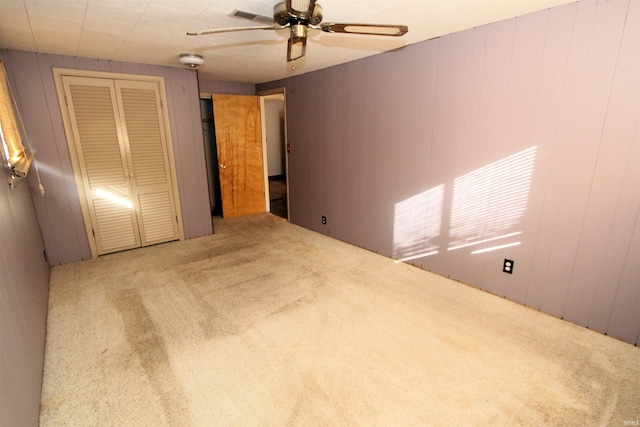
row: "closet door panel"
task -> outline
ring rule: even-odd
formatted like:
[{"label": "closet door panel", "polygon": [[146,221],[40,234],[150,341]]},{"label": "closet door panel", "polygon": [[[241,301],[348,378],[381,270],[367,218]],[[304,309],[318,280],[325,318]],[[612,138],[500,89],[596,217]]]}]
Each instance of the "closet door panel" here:
[{"label": "closet door panel", "polygon": [[79,161],[92,228],[92,232],[95,236],[98,253],[103,254],[132,248],[140,245],[130,183],[128,177],[128,167],[124,147],[124,142],[118,125],[117,104],[114,84],[111,80],[65,76],[63,80],[66,100],[70,113],[70,118],[74,135],[75,148]]},{"label": "closet door panel", "polygon": [[114,203],[108,199],[97,199],[93,201],[93,209],[96,214],[97,231],[96,238],[98,246],[105,253],[111,252],[125,248],[131,248],[140,246],[137,240],[136,225],[133,217],[131,214],[131,209]]},{"label": "closet door panel", "polygon": [[140,207],[141,225],[141,229],[144,233],[143,238],[144,241],[153,242],[168,241],[177,239],[175,224],[174,213],[172,209],[171,198],[169,192],[156,192],[158,193],[139,194],[138,201]]},{"label": "closet door panel", "polygon": [[175,197],[170,177],[170,165],[164,125],[163,124],[159,85],[154,82],[117,81],[115,82],[118,95],[119,108],[129,165],[135,207],[137,212],[142,244],[147,245],[179,239],[178,224],[175,207]]}]

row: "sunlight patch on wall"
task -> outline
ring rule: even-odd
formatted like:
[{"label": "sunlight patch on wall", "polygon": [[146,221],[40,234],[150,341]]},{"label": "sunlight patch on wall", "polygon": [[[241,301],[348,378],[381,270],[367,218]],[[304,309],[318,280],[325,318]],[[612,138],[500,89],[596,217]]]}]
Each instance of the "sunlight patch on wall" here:
[{"label": "sunlight patch on wall", "polygon": [[498,236],[477,241],[474,241],[470,243],[462,244],[455,246],[451,246],[446,249],[449,251],[455,250],[459,249],[480,244],[491,242],[493,241],[511,237],[522,234],[522,232],[518,231],[519,232],[510,233],[503,235]]},{"label": "sunlight patch on wall", "polygon": [[502,249],[510,247],[518,246],[522,243],[518,241],[519,242],[515,242],[496,246],[489,247],[487,248],[481,249],[471,252],[472,256],[474,254],[478,254],[493,251]]},{"label": "sunlight patch on wall", "polygon": [[[447,246],[447,251],[453,251],[465,248],[475,247],[471,254],[478,254],[520,245],[517,237],[523,232],[517,229],[526,210],[536,154],[536,147],[532,147],[473,171],[454,180],[453,185],[443,184],[411,197],[395,204],[394,211],[393,238],[393,257],[401,261],[408,261],[434,255],[440,253],[440,245]],[[451,200],[451,214],[448,222],[443,222],[445,199]],[[448,237],[448,244],[441,243],[442,236]]]},{"label": "sunlight patch on wall", "polygon": [[413,259],[438,254],[438,245],[435,239],[440,235],[444,194],[444,185],[440,185],[396,204],[394,208],[394,235],[393,257],[403,261],[408,261]]},{"label": "sunlight patch on wall", "polygon": [[[537,148],[533,147],[488,165],[456,179],[454,183],[451,214],[449,251],[516,236],[521,233],[516,229],[526,209]],[[499,245],[493,247],[494,250],[509,246]],[[488,251],[488,249],[472,252],[479,253]],[[512,247],[520,242],[507,244]]]}]

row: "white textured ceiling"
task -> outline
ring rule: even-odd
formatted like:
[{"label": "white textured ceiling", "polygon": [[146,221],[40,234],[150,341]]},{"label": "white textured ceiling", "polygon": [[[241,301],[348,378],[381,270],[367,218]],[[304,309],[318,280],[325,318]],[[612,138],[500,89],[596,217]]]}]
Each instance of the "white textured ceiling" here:
[{"label": "white textured ceiling", "polygon": [[201,53],[206,63],[199,71],[201,77],[219,80],[252,83],[266,82],[347,62],[454,32],[577,1],[573,0],[318,0],[323,8],[324,22],[369,23],[382,24],[387,23],[408,25],[409,33],[402,37],[390,37],[332,34],[310,31],[306,57],[293,63],[295,70],[286,61],[288,30],[260,30],[187,37],[186,32],[205,29],[259,25],[250,21],[229,16],[235,9],[244,10],[271,16],[275,0],[0,0],[0,48],[178,67],[178,54],[185,52]]}]

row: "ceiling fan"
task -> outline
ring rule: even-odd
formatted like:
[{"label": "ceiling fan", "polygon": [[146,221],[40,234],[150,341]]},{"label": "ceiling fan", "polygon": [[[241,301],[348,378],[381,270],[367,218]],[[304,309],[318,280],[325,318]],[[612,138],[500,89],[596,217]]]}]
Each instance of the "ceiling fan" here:
[{"label": "ceiling fan", "polygon": [[269,23],[270,25],[247,27],[241,27],[206,30],[186,33],[193,36],[228,32],[254,30],[277,30],[289,28],[290,32],[287,51],[287,61],[291,62],[303,57],[305,53],[308,29],[319,30],[329,33],[336,33],[393,36],[401,36],[408,32],[408,27],[404,25],[392,25],[345,23],[322,23],[322,7],[313,0],[286,0],[275,4],[273,17],[242,11],[234,11],[233,16],[250,19],[255,21]]}]

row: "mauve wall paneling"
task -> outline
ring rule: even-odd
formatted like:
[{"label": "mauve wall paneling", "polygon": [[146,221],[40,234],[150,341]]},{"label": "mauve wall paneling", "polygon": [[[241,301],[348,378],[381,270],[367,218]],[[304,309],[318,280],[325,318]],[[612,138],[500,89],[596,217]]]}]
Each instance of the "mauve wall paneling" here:
[{"label": "mauve wall paneling", "polygon": [[34,165],[29,176],[29,182],[36,210],[51,265],[59,264],[66,260],[77,260],[90,258],[90,253],[68,150],[53,78],[51,67],[65,67],[64,59],[58,56],[36,55],[24,52],[11,51],[2,55],[8,67],[12,69],[14,76],[14,89],[36,158],[38,170],[45,188],[45,196],[40,195]]},{"label": "mauve wall paneling", "polygon": [[198,83],[192,71],[173,68],[163,67],[161,72],[165,80],[167,87],[167,96],[173,108],[169,110],[174,147],[178,145],[176,152],[176,163],[182,166],[177,168],[178,174],[178,183],[181,201],[185,237],[190,238],[213,233],[211,220],[208,184],[201,119]]},{"label": "mauve wall paneling", "polygon": [[[291,222],[410,263],[635,344],[640,333],[640,222],[640,42],[640,1],[584,1],[460,32],[352,63],[257,86],[257,91],[286,86],[288,137],[293,149],[289,157]],[[515,260],[513,275],[501,272],[504,258]],[[327,226],[321,224],[320,216],[327,216]]]},{"label": "mauve wall paneling", "polygon": [[190,238],[213,233],[209,211],[208,190],[199,107],[199,94],[196,74],[188,70],[173,68],[16,51],[5,51],[0,54],[15,76],[15,87],[25,124],[33,144],[46,193],[44,197],[40,196],[34,174],[30,174],[29,182],[51,266],[91,258],[72,169],[52,72],[52,67],[160,76],[164,78],[182,213],[185,237]]},{"label": "mauve wall paneling", "polygon": [[545,95],[536,97],[536,108],[532,121],[532,144],[542,148],[537,154],[536,174],[530,194],[530,204],[538,208],[526,217],[531,221],[531,228],[535,231],[531,237],[536,243],[526,250],[533,253],[529,262],[530,276],[527,286],[527,293],[524,303],[529,306],[539,308],[543,301],[554,297],[557,284],[548,280],[549,268],[558,268],[562,271],[569,271],[564,256],[570,261],[574,255],[566,251],[561,254],[563,258],[551,258],[551,254],[554,249],[556,229],[563,193],[563,184],[566,172],[565,167],[569,163],[571,144],[564,142],[570,139],[571,124],[575,123],[574,112],[577,107],[578,79],[580,68],[573,66],[577,42],[572,36],[580,28],[573,23],[579,11],[573,6],[555,9],[549,15],[545,33],[545,46],[540,71],[540,93]]},{"label": "mauve wall paneling", "polygon": [[[580,164],[581,170],[574,173],[572,179],[591,180],[591,184],[585,191],[587,200],[583,203],[584,217],[578,222],[580,237],[563,311],[564,318],[579,324],[587,324],[592,328],[594,322],[590,322],[591,310],[602,308],[613,295],[608,292],[600,298],[596,299],[598,284],[603,278],[603,272],[608,269],[604,265],[613,227],[616,209],[625,172],[618,166],[626,163],[633,139],[616,135],[626,123],[626,112],[639,111],[640,104],[629,110],[627,101],[621,104],[618,91],[614,91],[614,82],[622,84],[620,73],[629,72],[627,66],[619,67],[618,60],[625,54],[619,50],[628,7],[624,2],[614,2],[610,5],[599,3],[595,14],[585,72],[585,81],[598,81],[599,85],[582,91],[581,108],[580,114],[587,116],[583,121],[579,116],[575,139],[587,147],[588,159],[576,154],[572,160],[583,160]],[[624,79],[625,90],[637,87],[638,79],[634,82]],[[606,233],[591,232],[598,229],[606,230]],[[600,323],[607,317],[598,316]],[[640,54],[640,49],[635,49],[635,55]],[[614,283],[609,279],[605,279],[609,283]],[[625,241],[621,239],[616,245]]]},{"label": "mauve wall paneling", "polygon": [[[0,424],[4,426],[38,426],[45,343],[48,294],[49,268],[44,257],[44,245],[32,199],[26,182],[22,182],[12,191],[7,184],[4,172],[2,172],[2,182],[0,193],[0,285]],[[9,81],[13,86],[13,76],[8,68]]]},{"label": "mauve wall paneling", "polygon": [[251,84],[232,82],[219,81],[199,78],[198,80],[200,93],[207,94],[222,94],[245,95],[256,95],[255,85]]},{"label": "mauve wall paneling", "polygon": [[[585,2],[578,5],[569,53],[559,124],[555,143],[566,149],[554,167],[563,170],[555,184],[560,192],[558,204],[558,217],[555,224],[548,224],[555,227],[545,278],[545,292],[539,309],[557,316],[563,316],[567,301],[568,291],[576,274],[585,273],[576,271],[575,264],[581,243],[590,235],[601,242],[607,235],[600,229],[585,230],[583,226],[593,177],[593,171],[598,155],[603,123],[606,117],[607,101],[610,92],[613,67],[620,41],[618,31],[608,37],[597,30],[597,17],[598,5],[594,2]],[[590,266],[589,273],[597,275],[597,266]],[[603,55],[603,64],[596,65],[599,55]],[[605,40],[595,40],[603,34]],[[612,3],[609,8],[616,7]]]},{"label": "mauve wall paneling", "polygon": [[[588,301],[598,301],[586,315],[578,313],[580,322],[585,322],[592,328],[631,341],[635,338],[637,343],[640,330],[634,331],[633,326],[640,324],[640,299],[637,292],[640,287],[640,227],[639,219],[640,205],[640,128],[640,86],[638,76],[640,65],[640,2],[630,1],[625,25],[610,95],[607,117],[602,130],[602,141],[593,177],[593,183],[583,229],[600,228],[603,224],[612,231],[605,242],[588,241],[584,243],[596,251],[595,257],[587,253],[583,257],[580,252],[576,265],[583,269],[590,259],[599,259],[598,277],[589,277],[588,288],[584,291]],[[608,283],[620,283],[615,294],[609,291]],[[571,294],[579,294],[579,289],[570,289]],[[567,309],[571,309],[573,315],[573,307],[568,304]]]}]

